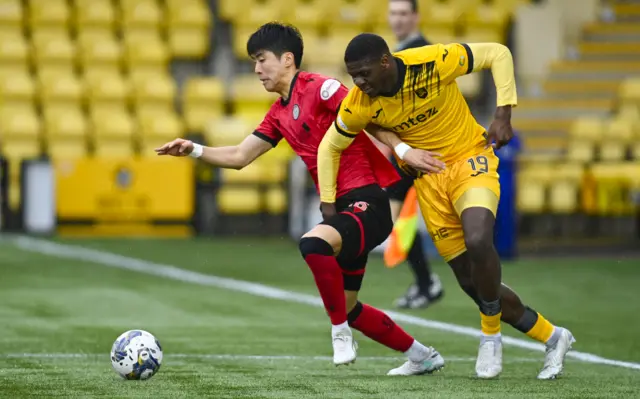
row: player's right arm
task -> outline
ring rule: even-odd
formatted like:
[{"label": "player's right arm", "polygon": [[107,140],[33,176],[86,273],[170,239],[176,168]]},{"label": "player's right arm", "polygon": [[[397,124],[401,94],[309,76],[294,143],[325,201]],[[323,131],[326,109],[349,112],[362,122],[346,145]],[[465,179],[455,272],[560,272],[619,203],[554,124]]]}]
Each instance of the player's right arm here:
[{"label": "player's right arm", "polygon": [[335,203],[336,198],[337,176],[340,163],[341,153],[352,143],[355,138],[367,125],[372,118],[363,93],[357,88],[353,88],[342,102],[333,127],[328,130],[319,146],[318,153],[318,184],[320,192],[321,202],[330,204]]},{"label": "player's right arm", "polygon": [[192,141],[179,138],[172,141],[155,150],[158,155],[186,156],[190,155],[216,167],[239,170],[245,167],[273,147],[270,143],[252,134],[247,137],[239,144],[234,146],[214,147],[203,146],[192,142]]}]

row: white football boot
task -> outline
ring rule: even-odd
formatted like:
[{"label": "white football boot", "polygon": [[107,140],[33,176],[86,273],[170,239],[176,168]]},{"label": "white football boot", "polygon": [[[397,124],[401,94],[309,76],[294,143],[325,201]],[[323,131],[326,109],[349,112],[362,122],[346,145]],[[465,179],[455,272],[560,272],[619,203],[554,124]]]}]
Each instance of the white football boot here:
[{"label": "white football boot", "polygon": [[445,362],[442,356],[433,347],[428,347],[429,351],[426,357],[423,361],[417,362],[408,359],[404,364],[397,368],[390,370],[386,375],[393,376],[405,376],[430,374],[440,370],[445,366]]},{"label": "white football boot", "polygon": [[357,343],[354,339],[350,328],[345,328],[339,330],[332,334],[332,341],[334,354],[333,361],[336,366],[343,365],[347,365],[355,362],[357,355]]},{"label": "white football boot", "polygon": [[547,345],[544,365],[537,378],[543,380],[547,380],[554,379],[561,375],[563,369],[565,356],[570,349],[572,344],[576,341],[571,332],[565,328],[559,327],[555,327],[560,330],[560,336],[554,345]]},{"label": "white football boot", "polygon": [[482,336],[479,348],[476,366],[476,373],[479,378],[488,379],[497,377],[502,372],[502,346],[501,335],[495,336]]}]

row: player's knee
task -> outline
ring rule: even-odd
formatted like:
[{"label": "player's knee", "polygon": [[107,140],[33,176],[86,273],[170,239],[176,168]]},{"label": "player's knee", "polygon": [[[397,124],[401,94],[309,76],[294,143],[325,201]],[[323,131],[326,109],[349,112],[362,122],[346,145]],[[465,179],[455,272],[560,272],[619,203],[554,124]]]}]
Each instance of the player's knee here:
[{"label": "player's knee", "polygon": [[487,232],[480,229],[471,232],[465,235],[465,245],[470,254],[477,254],[482,253],[486,251],[490,251],[492,247],[493,243],[493,235]]},{"label": "player's knee", "polygon": [[334,253],[333,247],[328,242],[323,239],[319,237],[302,237],[299,242],[299,248],[301,255],[305,258],[310,255],[319,255],[332,256]]}]

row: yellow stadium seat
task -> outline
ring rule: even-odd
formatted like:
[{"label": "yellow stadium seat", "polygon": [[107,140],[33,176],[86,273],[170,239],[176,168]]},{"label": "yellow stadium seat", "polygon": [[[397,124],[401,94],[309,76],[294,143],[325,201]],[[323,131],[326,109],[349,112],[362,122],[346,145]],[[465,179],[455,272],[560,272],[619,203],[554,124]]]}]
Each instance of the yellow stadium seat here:
[{"label": "yellow stadium seat", "polygon": [[134,134],[137,128],[133,119],[125,107],[117,108],[106,107],[104,108],[97,107],[90,110],[90,116],[91,129],[94,137],[107,140],[114,139],[131,138]]},{"label": "yellow stadium seat", "polygon": [[88,134],[88,125],[85,116],[80,107],[74,108],[70,107],[62,110],[45,108],[43,113],[45,138],[48,140],[65,139],[74,139],[82,140]]},{"label": "yellow stadium seat", "polygon": [[223,82],[216,78],[192,78],[187,81],[184,88],[182,101],[183,107],[183,112],[187,130],[197,132],[203,132],[206,126],[209,121],[221,117],[224,111],[224,104],[225,96]]},{"label": "yellow stadium seat", "polygon": [[172,28],[168,33],[168,42],[169,50],[174,58],[187,59],[202,59],[206,57],[210,50],[210,31],[197,28]]},{"label": "yellow stadium seat", "polygon": [[[247,51],[247,42],[251,34],[254,33],[257,28],[256,26],[246,26],[238,25],[233,27],[232,32],[233,36],[232,43],[234,55],[238,58],[242,60],[248,60],[249,58]],[[306,37],[305,42],[306,44]]]},{"label": "yellow stadium seat", "polygon": [[253,3],[253,0],[218,0],[218,16],[223,20],[229,22],[233,22],[240,19],[245,10],[249,9]]},{"label": "yellow stadium seat", "polygon": [[34,46],[34,62],[37,66],[38,72],[46,73],[50,71],[54,73],[65,71],[69,72],[73,71],[76,65],[76,48],[73,42],[66,36],[62,36],[55,35],[53,36],[43,35],[34,38],[33,44]]},{"label": "yellow stadium seat", "polygon": [[266,193],[266,209],[267,213],[272,214],[282,214],[287,212],[288,204],[288,197],[287,192],[282,188],[278,187],[274,187],[268,189]]},{"label": "yellow stadium seat", "polygon": [[595,156],[595,146],[592,142],[579,139],[577,140],[572,140],[569,144],[567,149],[567,153],[566,160],[572,162],[582,162],[584,163],[593,161]]},{"label": "yellow stadium seat", "polygon": [[482,75],[477,73],[472,73],[470,74],[464,75],[456,79],[456,82],[460,90],[465,97],[469,98],[473,98],[479,95],[481,90],[482,82]]},{"label": "yellow stadium seat", "polygon": [[169,53],[166,45],[158,35],[152,36],[141,36],[137,37],[133,36],[129,39],[125,38],[125,63],[129,72],[133,73],[137,71],[139,74],[144,75],[151,73],[164,72],[168,72]]},{"label": "yellow stadium seat", "polygon": [[[323,25],[328,18],[324,5],[321,1],[315,0],[298,0],[294,2],[291,2],[289,7],[288,7],[283,11],[287,21],[294,21],[297,27],[302,30],[305,28],[313,29],[317,29]],[[303,37],[306,38],[306,36],[303,30]]]},{"label": "yellow stadium seat", "polygon": [[0,73],[0,104],[9,102],[29,104],[34,100],[35,94],[35,84],[30,74],[24,71],[17,71],[13,73]]},{"label": "yellow stadium seat", "polygon": [[628,142],[632,140],[634,136],[634,123],[630,121],[623,118],[615,118],[608,123],[605,134],[605,138],[607,139],[620,140],[618,141]]},{"label": "yellow stadium seat", "polygon": [[219,210],[222,214],[233,215],[242,215],[256,214],[260,212],[262,207],[262,200],[259,189],[255,187],[231,187],[223,186],[219,191],[217,197],[217,203]]},{"label": "yellow stadium seat", "polygon": [[28,45],[23,36],[17,36],[19,37],[5,38],[0,38],[0,73],[7,71],[12,72],[18,70],[27,71],[29,67],[30,50]]},{"label": "yellow stadium seat", "polygon": [[4,104],[0,109],[0,141],[12,139],[23,139],[36,140],[40,134],[41,128],[41,124],[38,116],[34,108],[31,104],[26,105],[22,104],[10,105],[12,104]]},{"label": "yellow stadium seat", "polygon": [[21,29],[23,26],[23,18],[24,12],[21,0],[0,0],[0,25],[3,29],[12,27],[14,28]]},{"label": "yellow stadium seat", "polygon": [[638,161],[640,161],[640,142],[636,142],[632,144],[630,150],[632,159]]},{"label": "yellow stadium seat", "polygon": [[[465,15],[466,19],[465,27],[467,35],[474,37],[487,36],[496,38],[492,41],[504,42],[504,37],[506,30],[509,17],[509,10],[499,7],[494,4],[486,3],[480,3],[468,8]],[[475,41],[486,41],[477,39]]]},{"label": "yellow stadium seat", "polygon": [[128,158],[134,156],[134,150],[133,143],[123,140],[124,141],[104,140],[96,140],[94,144],[95,152],[96,157],[101,157],[108,158],[106,157],[117,158]]},{"label": "yellow stadium seat", "polygon": [[148,139],[161,140],[170,140],[178,137],[182,137],[184,132],[184,126],[182,121],[178,115],[174,112],[164,112],[156,114],[139,115],[138,117],[141,135],[144,140]]},{"label": "yellow stadium seat", "polygon": [[85,75],[84,82],[85,92],[88,102],[92,105],[101,104],[126,105],[128,102],[130,91],[129,83],[123,79],[121,75],[117,73],[103,73],[101,74],[93,74]]},{"label": "yellow stadium seat", "polygon": [[87,155],[87,148],[86,141],[83,137],[82,139],[69,140],[61,139],[56,139],[49,141],[47,148],[47,152],[50,158],[55,161],[60,160],[69,160],[83,158]]},{"label": "yellow stadium seat", "polygon": [[270,107],[277,98],[277,95],[270,93],[265,90],[257,76],[253,74],[239,75],[232,81],[231,96],[236,114],[246,117],[253,118],[262,115],[268,111]]},{"label": "yellow stadium seat", "polygon": [[271,21],[280,20],[283,16],[283,2],[276,0],[253,0],[248,7],[241,11],[240,18],[237,18],[233,21],[235,25],[253,26],[254,30],[263,24]]},{"label": "yellow stadium seat", "polygon": [[109,0],[74,0],[75,6],[74,20],[75,30],[79,33],[88,30],[96,32],[113,32],[115,29],[115,22],[116,12],[112,2]]},{"label": "yellow stadium seat", "polygon": [[613,162],[617,162],[622,161],[626,158],[627,146],[625,142],[617,141],[603,141],[599,146],[600,161]]},{"label": "yellow stadium seat", "polygon": [[279,183],[285,182],[287,177],[287,170],[288,162],[284,160],[280,159],[275,156],[268,156],[272,150],[260,158],[255,162],[261,169],[261,182],[266,184]]},{"label": "yellow stadium seat", "polygon": [[441,2],[430,2],[423,7],[421,11],[422,15],[427,15],[430,17],[421,19],[421,27],[424,32],[430,32],[428,36],[432,36],[433,30],[446,31],[453,31],[455,24],[460,22],[463,16],[463,10],[457,7],[451,2]]},{"label": "yellow stadium seat", "polygon": [[120,1],[121,9],[121,14],[120,23],[123,31],[128,32],[139,30],[151,30],[159,32],[163,18],[163,13],[157,2],[154,0],[126,0]]},{"label": "yellow stadium seat", "polygon": [[579,198],[580,188],[584,172],[584,168],[581,164],[569,163],[567,164],[560,164],[554,165],[553,178],[550,183],[549,194],[549,204],[551,212],[562,213],[572,213],[578,211],[579,205]]},{"label": "yellow stadium seat", "polygon": [[74,75],[61,73],[54,75],[46,75],[39,76],[39,91],[41,103],[47,106],[53,105],[61,107],[68,106],[78,106],[83,101],[84,90],[82,82]]},{"label": "yellow stadium seat", "polygon": [[640,106],[640,78],[629,78],[624,80],[620,86],[619,92],[619,96],[623,103],[632,103]]},{"label": "yellow stadium seat", "polygon": [[333,31],[336,29],[340,29],[346,26],[361,31],[371,21],[371,17],[376,14],[371,12],[371,6],[367,0],[326,0],[322,2],[324,12],[328,14],[326,18],[330,25],[329,30]]},{"label": "yellow stadium seat", "polygon": [[81,36],[78,42],[78,54],[80,63],[85,74],[89,71],[101,73],[107,72],[121,72],[123,64],[122,62],[123,54],[122,45],[112,37],[106,36],[88,36]]},{"label": "yellow stadium seat", "polygon": [[264,176],[263,170],[260,166],[257,161],[250,164],[240,170],[224,169],[221,170],[221,176],[223,184],[232,184],[243,183],[258,184],[263,182],[262,180],[263,174]]},{"label": "yellow stadium seat", "polygon": [[252,133],[255,128],[255,126],[250,125],[247,121],[236,117],[227,117],[224,118],[213,120],[206,126],[205,135],[208,144],[212,146],[220,146],[237,145],[248,135]]},{"label": "yellow stadium seat", "polygon": [[185,0],[181,1],[167,1],[167,28],[169,48],[174,58],[199,59],[204,58],[209,51],[210,43],[212,19],[210,10],[204,0]]},{"label": "yellow stadium seat", "polygon": [[131,79],[131,93],[134,104],[138,110],[146,107],[154,109],[173,109],[177,90],[176,84],[173,78],[166,74],[149,75],[145,78]]},{"label": "yellow stadium seat", "polygon": [[67,31],[70,17],[70,12],[68,4],[66,0],[28,0],[28,7],[29,12],[28,19],[28,23],[31,30],[38,30],[42,29],[60,31]]},{"label": "yellow stadium seat", "polygon": [[604,135],[605,127],[606,129],[605,122],[600,118],[587,116],[585,117],[581,117],[577,119],[572,123],[569,134],[574,139],[579,139],[594,142],[600,141]]},{"label": "yellow stadium seat", "polygon": [[517,198],[517,205],[519,210],[526,213],[540,213],[546,210],[547,204],[547,189],[552,180],[553,172],[551,165],[539,165],[534,163],[530,165],[524,165],[518,175]]}]

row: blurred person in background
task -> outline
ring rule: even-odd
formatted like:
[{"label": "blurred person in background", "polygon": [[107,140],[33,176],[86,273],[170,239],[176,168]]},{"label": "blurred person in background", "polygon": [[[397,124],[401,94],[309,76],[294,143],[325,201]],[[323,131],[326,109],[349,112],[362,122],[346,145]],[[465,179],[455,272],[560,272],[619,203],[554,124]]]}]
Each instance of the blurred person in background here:
[{"label": "blurred person in background", "polygon": [[[406,258],[414,275],[414,281],[404,295],[395,301],[395,306],[402,308],[425,308],[442,298],[444,292],[439,277],[432,271],[424,250],[422,235],[418,230]],[[417,0],[389,0],[389,24],[398,42],[395,52],[428,45],[431,43],[419,32],[419,17]],[[414,178],[400,169],[395,159],[392,155],[391,160],[401,177],[400,181],[387,189],[390,200],[392,215],[394,222],[397,220],[408,192],[413,185]]]}]

